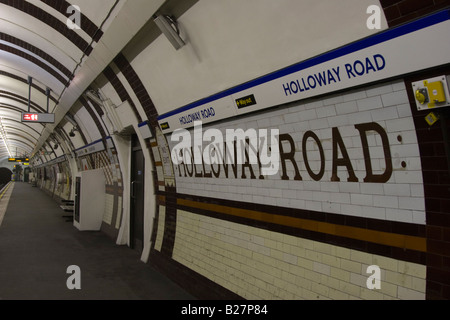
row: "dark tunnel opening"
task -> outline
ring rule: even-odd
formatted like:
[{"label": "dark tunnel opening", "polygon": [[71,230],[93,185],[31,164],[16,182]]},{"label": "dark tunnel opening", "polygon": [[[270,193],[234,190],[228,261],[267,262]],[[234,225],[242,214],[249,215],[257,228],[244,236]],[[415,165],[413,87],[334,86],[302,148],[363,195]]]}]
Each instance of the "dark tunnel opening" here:
[{"label": "dark tunnel opening", "polygon": [[0,189],[1,189],[7,184],[11,181],[12,177],[12,172],[10,169],[6,168],[0,168]]}]

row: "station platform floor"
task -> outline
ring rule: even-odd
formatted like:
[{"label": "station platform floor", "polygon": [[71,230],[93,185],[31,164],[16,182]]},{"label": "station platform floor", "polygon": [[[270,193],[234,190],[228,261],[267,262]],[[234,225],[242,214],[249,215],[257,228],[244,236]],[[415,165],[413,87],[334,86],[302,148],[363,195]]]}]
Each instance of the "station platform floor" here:
[{"label": "station platform floor", "polygon": [[[119,246],[103,232],[80,232],[62,216],[67,215],[54,200],[43,191],[24,182],[12,182],[1,196],[0,203],[0,300],[195,300],[195,298],[147,264],[141,261],[139,253],[125,246]],[[66,283],[73,273],[67,273],[67,268],[73,265],[79,266],[81,290],[69,290]]]}]

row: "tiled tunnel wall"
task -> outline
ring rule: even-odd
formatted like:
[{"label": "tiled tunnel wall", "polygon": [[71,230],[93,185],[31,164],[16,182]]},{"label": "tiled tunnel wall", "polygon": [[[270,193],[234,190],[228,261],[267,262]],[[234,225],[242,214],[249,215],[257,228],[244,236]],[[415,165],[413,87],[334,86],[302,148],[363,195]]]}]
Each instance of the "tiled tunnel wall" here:
[{"label": "tiled tunnel wall", "polygon": [[[213,126],[225,133],[225,128],[279,128],[283,143],[285,170],[280,164],[280,173],[273,176],[261,176],[257,166],[219,167],[182,163],[173,167],[176,184],[176,198],[169,201],[164,193],[160,192],[160,212],[158,230],[154,245],[156,263],[164,263],[165,252],[171,253],[170,258],[232,292],[246,299],[346,299],[351,298],[376,299],[424,299],[426,266],[425,207],[420,157],[411,110],[404,82],[400,80],[355,91],[282,107],[277,110]],[[368,290],[362,283],[367,267],[373,264],[381,264],[385,286],[379,291]],[[392,162],[391,177],[386,181],[363,182],[367,175],[364,148],[369,148],[374,172],[380,174],[387,170],[386,161]],[[336,171],[341,181],[332,181],[333,149],[338,147],[338,139],[350,158],[351,166],[342,166]],[[302,142],[306,132],[313,132],[318,140],[308,139],[308,162],[313,174],[320,171],[322,162],[325,166],[324,174],[313,179],[306,168]],[[380,132],[368,130],[368,145],[363,146],[360,134],[354,125],[374,123],[383,128]],[[168,233],[175,235],[171,250],[163,250],[164,239]],[[386,131],[391,154],[386,155],[380,133]],[[323,159],[318,151],[323,148]],[[172,218],[166,218],[170,209]]]},{"label": "tiled tunnel wall", "polygon": [[[427,115],[416,110],[410,86],[412,81],[449,72],[447,68],[303,102],[282,106],[275,110],[222,122],[213,127],[224,131],[228,128],[280,129],[281,138],[282,162],[279,175],[261,177],[258,166],[217,167],[184,163],[175,165],[170,162],[170,151],[174,145],[158,128],[156,110],[143,83],[135,71],[139,66],[120,53],[102,74],[121,102],[129,101],[131,113],[138,123],[148,120],[153,131],[153,138],[144,140],[153,164],[156,203],[155,220],[151,234],[150,263],[202,298],[253,299],[431,299],[450,298],[449,265],[449,200],[448,157],[444,154],[446,139],[441,126],[448,131],[448,124],[443,121],[430,128],[423,119]],[[124,184],[115,148],[76,159],[79,171],[104,168],[107,184],[103,231],[117,238],[123,210]],[[445,7],[447,1],[381,0],[389,25],[395,26]],[[65,162],[46,168],[40,170],[40,187],[58,199],[68,199],[70,184],[56,184],[57,172],[71,173]],[[382,289],[373,291],[366,288],[367,268],[371,265],[380,265],[382,272]],[[101,133],[101,108],[93,106],[97,113],[90,112]],[[364,181],[369,175],[368,160],[372,166],[372,181]]]}]

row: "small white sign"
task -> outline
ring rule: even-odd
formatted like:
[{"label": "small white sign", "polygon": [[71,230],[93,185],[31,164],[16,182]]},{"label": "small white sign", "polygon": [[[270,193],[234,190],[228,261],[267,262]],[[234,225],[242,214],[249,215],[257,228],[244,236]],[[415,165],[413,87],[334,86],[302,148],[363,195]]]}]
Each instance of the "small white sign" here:
[{"label": "small white sign", "polygon": [[177,129],[194,127],[194,122],[200,121],[204,124],[231,117],[236,115],[236,108],[230,95],[225,97],[191,108],[187,107],[179,111],[175,111],[165,116],[160,117],[159,124],[164,134],[172,132]]}]

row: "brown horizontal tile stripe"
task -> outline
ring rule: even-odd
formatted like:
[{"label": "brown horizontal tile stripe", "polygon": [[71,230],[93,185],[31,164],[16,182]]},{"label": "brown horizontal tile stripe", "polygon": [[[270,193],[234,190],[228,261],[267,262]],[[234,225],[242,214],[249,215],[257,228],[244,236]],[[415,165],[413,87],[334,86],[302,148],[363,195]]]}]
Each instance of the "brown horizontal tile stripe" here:
[{"label": "brown horizontal tile stripe", "polygon": [[252,210],[226,206],[218,204],[204,203],[187,199],[178,199],[177,204],[181,206],[189,207],[203,210],[207,210],[248,219],[291,227],[309,231],[318,232],[326,234],[379,244],[422,252],[426,252],[426,239],[422,237],[386,232],[336,224],[299,218],[268,213]]},{"label": "brown horizontal tile stripe", "polygon": [[103,73],[109,81],[115,90],[122,102],[128,101],[132,110],[134,114],[138,120],[139,123],[143,121],[138,111],[136,106],[128,93],[126,89],[114,71],[109,65],[108,68],[107,66],[103,72]]},{"label": "brown horizontal tile stripe", "polygon": [[64,74],[68,79],[73,80],[73,73],[62,64],[51,56],[42,50],[34,46],[27,42],[5,33],[0,32],[0,39],[13,44],[33,53],[37,55],[52,65]]},{"label": "brown horizontal tile stripe", "polygon": [[[3,98],[9,99],[9,100],[17,102],[26,106],[28,105],[28,98],[26,98],[18,94],[11,92],[3,90],[0,90],[0,97]],[[39,105],[32,101],[30,101],[30,109],[34,109],[38,112],[45,112],[45,110],[39,106]],[[24,110],[19,108],[19,112],[24,112],[22,111]]]},{"label": "brown horizontal tile stripe", "polygon": [[[21,138],[15,141],[22,142],[30,146],[32,146],[36,144],[37,140],[36,138],[32,137],[34,139],[32,140],[25,136],[17,133],[14,133],[15,138],[16,137],[17,137]],[[23,142],[24,140],[30,143],[30,144]],[[3,127],[6,129],[6,126]],[[8,140],[11,140],[9,137]]]},{"label": "brown horizontal tile stripe", "polygon": [[68,28],[66,24],[55,17],[49,13],[34,5],[24,0],[0,0],[0,3],[10,6],[27,14],[37,19],[46,24],[67,38],[71,42],[87,55],[90,55],[93,49],[91,45],[88,43],[74,31]]},{"label": "brown horizontal tile stripe", "polygon": [[[13,123],[17,124],[17,127],[21,126],[25,126],[26,127],[37,134],[38,135],[42,134],[41,133],[29,125],[18,120],[12,119],[13,118],[8,118],[6,119],[10,122],[15,122]],[[44,126],[44,124],[41,124],[41,126]]]},{"label": "brown horizontal tile stripe", "polygon": [[[4,76],[19,81],[28,85],[28,79],[23,78],[14,74],[7,72],[3,70],[0,70],[0,76]],[[40,92],[45,95],[46,95],[46,91],[38,86],[34,83],[32,83],[32,87],[36,90]],[[56,103],[58,103],[58,100],[54,97],[51,94],[49,99]]]},{"label": "brown horizontal tile stripe", "polygon": [[0,43],[0,50],[16,55],[25,59],[35,64],[50,74],[63,84],[66,85],[70,80],[64,77],[48,65],[35,57],[25,52],[10,46],[3,44]]},{"label": "brown horizontal tile stripe", "polygon": [[[376,230],[390,233],[410,235],[425,238],[426,236],[426,227],[422,225],[384,220],[383,220],[339,214],[284,207],[265,205],[262,204],[228,200],[181,194],[177,194],[179,198],[194,200],[198,202],[206,203],[219,204],[228,207],[241,208],[253,211],[263,212],[278,215],[288,216],[296,218],[325,222],[333,224],[351,226],[364,229]],[[164,192],[159,193],[164,195]]]},{"label": "brown horizontal tile stripe", "polygon": [[159,205],[163,205],[164,206],[166,202],[166,200],[165,196],[160,196],[162,195],[158,196],[157,197],[157,201]]},{"label": "brown horizontal tile stripe", "polygon": [[99,118],[96,114],[92,108],[83,97],[79,97],[79,99],[78,99],[80,102],[85,108],[90,115],[92,119],[96,125],[100,134],[101,134],[105,148],[106,146],[106,140],[107,134],[103,127]]},{"label": "brown horizontal tile stripe", "polygon": [[[31,140],[27,138],[31,138],[34,142],[35,144],[38,140],[38,138],[37,138],[28,132],[24,130],[23,130],[16,126],[12,126],[4,125],[4,129],[8,131],[8,130],[17,131],[23,133],[25,136],[20,135],[23,137],[29,137],[24,139],[26,139],[31,142]],[[3,108],[1,104],[0,103],[0,108]]]},{"label": "brown horizontal tile stripe", "polygon": [[35,142],[31,142],[31,144],[29,144],[23,141],[23,139],[18,139],[8,138],[8,141],[17,142],[20,144],[22,144],[28,146],[32,150],[35,146]]},{"label": "brown horizontal tile stripe", "polygon": [[146,88],[130,63],[125,56],[121,53],[119,53],[114,60],[114,62],[119,69],[127,80],[135,94],[144,111],[151,126],[156,127],[159,125],[157,120],[158,114],[154,105]]},{"label": "brown horizontal tile stripe", "polygon": [[[90,19],[81,12],[79,13],[81,17],[80,22],[81,23],[80,28],[88,34],[94,41],[98,42],[103,35],[103,31],[98,28]],[[69,18],[72,14],[68,13],[67,14],[67,10],[71,4],[64,0],[40,0],[44,3],[58,11],[63,15]],[[85,8],[80,8],[81,11]]]},{"label": "brown horizontal tile stripe", "polygon": [[123,188],[121,186],[115,185],[106,185],[105,188],[106,193],[112,195],[122,196],[123,194]]}]

